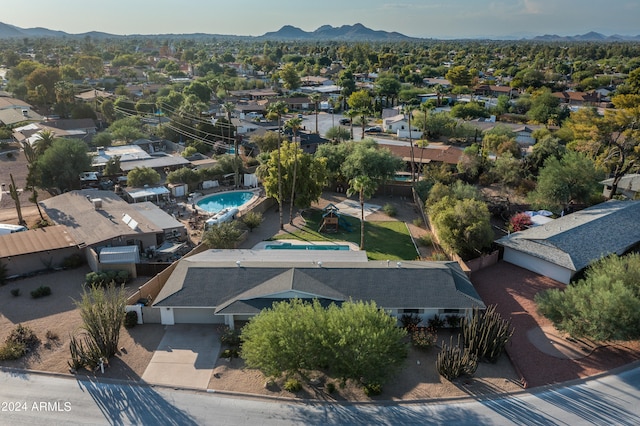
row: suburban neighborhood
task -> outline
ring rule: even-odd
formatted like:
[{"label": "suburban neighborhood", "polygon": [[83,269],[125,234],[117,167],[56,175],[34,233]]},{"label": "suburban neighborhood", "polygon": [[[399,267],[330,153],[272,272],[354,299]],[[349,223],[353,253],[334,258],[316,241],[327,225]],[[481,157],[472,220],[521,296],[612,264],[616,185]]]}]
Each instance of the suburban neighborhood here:
[{"label": "suburban neighborhood", "polygon": [[102,381],[307,404],[397,404],[470,398],[482,400],[553,388],[634,367],[640,353],[640,128],[640,49],[637,40],[546,40],[493,41],[404,39],[397,33],[375,32],[357,23],[347,36],[328,26],[326,46],[289,27],[257,39],[163,36],[18,37],[0,24],[0,63],[0,371],[35,372],[94,383]]}]

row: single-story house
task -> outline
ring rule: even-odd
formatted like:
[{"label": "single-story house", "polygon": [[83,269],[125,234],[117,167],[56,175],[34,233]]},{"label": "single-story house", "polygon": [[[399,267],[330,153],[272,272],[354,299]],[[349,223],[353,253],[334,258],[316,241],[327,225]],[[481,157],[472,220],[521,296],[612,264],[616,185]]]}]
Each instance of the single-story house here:
[{"label": "single-story house", "polygon": [[564,283],[568,284],[574,275],[602,257],[612,254],[622,255],[640,244],[640,201],[619,201],[613,200],[558,218],[549,223],[505,236],[496,242],[504,248],[503,257],[505,261]]},{"label": "single-story house", "polygon": [[[619,181],[616,193],[632,200],[638,199],[640,196],[640,174],[626,174]],[[615,194],[611,194],[614,179],[610,178],[600,182],[600,183],[604,185],[603,194],[605,197],[610,198]]]},{"label": "single-story house", "polygon": [[25,121],[42,121],[44,117],[32,110],[32,106],[29,104],[21,100],[16,98],[0,96],[0,122],[8,126]]},{"label": "single-story house", "polygon": [[390,261],[366,261],[366,253],[361,251],[291,250],[284,259],[280,250],[210,250],[180,260],[153,302],[152,307],[160,310],[161,324],[194,323],[226,324],[233,329],[236,321],[246,321],[275,302],[294,298],[317,299],[325,305],[347,301],[374,301],[377,305],[398,318],[405,314],[417,314],[424,322],[435,315],[469,315],[475,307],[485,308],[484,304],[472,284],[456,262]]},{"label": "single-story house", "polygon": [[7,277],[19,276],[53,268],[59,267],[65,259],[80,252],[78,244],[66,226],[50,226],[0,236],[0,262],[7,267]]},{"label": "single-story house", "polygon": [[156,248],[169,238],[184,238],[187,230],[183,224],[150,202],[131,204],[124,201],[112,191],[92,190],[80,190],[65,193],[39,202],[51,221],[58,225],[64,225],[79,247],[88,249],[84,254],[92,267],[96,265],[98,255],[102,247],[137,246],[140,254]]}]

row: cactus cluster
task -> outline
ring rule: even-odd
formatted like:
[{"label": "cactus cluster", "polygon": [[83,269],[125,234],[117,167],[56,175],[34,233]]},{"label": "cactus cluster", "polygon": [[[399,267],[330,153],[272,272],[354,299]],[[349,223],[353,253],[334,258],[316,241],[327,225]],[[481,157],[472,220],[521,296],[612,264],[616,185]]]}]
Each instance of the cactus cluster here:
[{"label": "cactus cluster", "polygon": [[464,346],[477,356],[478,359],[494,363],[500,356],[513,333],[510,320],[504,320],[496,310],[496,305],[491,305],[484,311],[474,308],[471,318],[464,318],[462,325],[462,333],[464,341]]},{"label": "cactus cluster", "polygon": [[459,334],[457,344],[453,345],[453,337],[450,338],[449,345],[443,343],[441,352],[437,355],[436,366],[438,373],[450,381],[464,375],[473,375],[477,368],[478,363],[477,358],[468,348],[462,348],[460,342],[460,336]]}]

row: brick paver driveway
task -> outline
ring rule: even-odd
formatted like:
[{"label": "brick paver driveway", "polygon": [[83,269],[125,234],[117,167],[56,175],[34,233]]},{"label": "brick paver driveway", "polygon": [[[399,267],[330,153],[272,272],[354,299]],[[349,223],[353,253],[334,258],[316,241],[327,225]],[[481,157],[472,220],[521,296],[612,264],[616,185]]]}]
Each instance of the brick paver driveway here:
[{"label": "brick paver driveway", "polygon": [[640,358],[638,341],[623,345],[605,345],[589,352],[585,352],[585,357],[578,359],[563,359],[546,354],[539,350],[530,339],[528,333],[532,329],[551,326],[550,321],[538,314],[533,299],[538,292],[551,288],[564,288],[563,284],[508,263],[502,262],[474,273],[471,279],[486,305],[496,304],[498,312],[505,318],[511,318],[515,332],[506,349],[515,366],[523,375],[528,387],[532,387],[562,382],[594,375],[627,364]]}]

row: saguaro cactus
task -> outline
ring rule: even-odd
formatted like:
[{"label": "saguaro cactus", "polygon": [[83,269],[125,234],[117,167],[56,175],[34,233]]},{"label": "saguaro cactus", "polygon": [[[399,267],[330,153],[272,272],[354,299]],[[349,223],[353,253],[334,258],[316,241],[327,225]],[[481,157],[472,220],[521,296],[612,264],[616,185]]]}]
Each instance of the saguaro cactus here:
[{"label": "saguaro cactus", "polygon": [[26,223],[23,218],[21,208],[19,197],[19,193],[15,184],[15,182],[12,174],[10,174],[11,183],[9,186],[9,193],[15,204],[18,217],[19,224],[24,226]]}]

